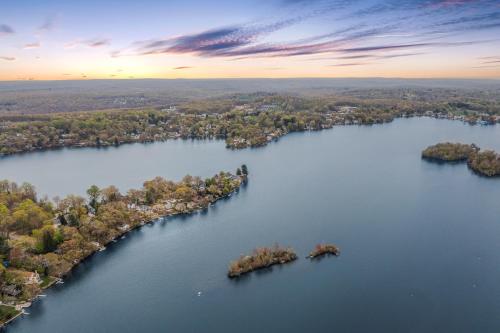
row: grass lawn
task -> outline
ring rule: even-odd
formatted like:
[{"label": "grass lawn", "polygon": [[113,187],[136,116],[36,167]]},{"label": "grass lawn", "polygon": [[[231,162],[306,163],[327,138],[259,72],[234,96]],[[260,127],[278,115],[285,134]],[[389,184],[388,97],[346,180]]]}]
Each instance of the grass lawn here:
[{"label": "grass lawn", "polygon": [[42,283],[40,285],[41,288],[44,289],[50,286],[56,279],[56,278],[50,276],[46,276],[42,278],[41,277]]},{"label": "grass lawn", "polygon": [[0,325],[4,323],[15,316],[21,312],[17,310],[13,307],[4,305],[0,305]]}]

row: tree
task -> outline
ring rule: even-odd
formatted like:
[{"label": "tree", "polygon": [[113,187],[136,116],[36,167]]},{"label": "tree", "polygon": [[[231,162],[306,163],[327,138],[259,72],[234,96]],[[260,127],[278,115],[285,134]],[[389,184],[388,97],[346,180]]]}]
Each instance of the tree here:
[{"label": "tree", "polygon": [[21,233],[30,233],[32,229],[40,228],[44,222],[52,219],[53,215],[50,213],[44,210],[30,199],[26,199],[19,204],[14,210],[12,214],[13,222],[13,229]]},{"label": "tree", "polygon": [[242,174],[245,176],[249,175],[248,174],[248,169],[246,165],[247,164],[243,164],[241,167]]},{"label": "tree", "polygon": [[9,228],[10,221],[9,210],[5,205],[0,203],[0,234],[8,236]]},{"label": "tree", "polygon": [[65,199],[61,200],[57,203],[57,209],[59,213],[59,219],[62,224],[67,224],[73,226],[78,226],[82,217],[88,212],[85,205],[85,199],[79,196],[69,195]]},{"label": "tree", "polygon": [[63,239],[61,233],[57,230],[51,225],[47,225],[39,229],[33,230],[33,235],[37,240],[35,248],[38,253],[45,253],[54,251],[59,243],[61,243]]},{"label": "tree", "polygon": [[138,204],[142,201],[144,196],[144,192],[142,190],[138,190],[132,189],[127,192],[127,196],[131,203]]},{"label": "tree", "polygon": [[94,211],[94,213],[97,213],[98,208],[99,204],[99,200],[101,192],[99,188],[95,185],[93,185],[87,190],[87,194],[89,197],[89,203],[90,207],[92,207]]},{"label": "tree", "polygon": [[101,192],[102,198],[104,202],[112,202],[120,200],[121,196],[121,195],[117,187],[116,187],[112,185],[108,187],[101,190]]},{"label": "tree", "polygon": [[20,190],[24,199],[31,199],[31,200],[36,202],[37,201],[36,194],[36,190],[34,186],[32,184],[24,182],[20,187]]},{"label": "tree", "polygon": [[8,256],[9,248],[10,250],[8,243],[8,239],[6,236],[2,235],[0,235],[0,258],[4,258]]},{"label": "tree", "polygon": [[194,190],[191,188],[185,185],[181,185],[183,186],[179,186],[175,191],[174,194],[177,199],[180,199],[186,201],[191,201],[194,195],[196,194]]},{"label": "tree", "polygon": [[240,168],[237,168],[236,173],[236,175],[241,176],[242,174],[242,172]]}]

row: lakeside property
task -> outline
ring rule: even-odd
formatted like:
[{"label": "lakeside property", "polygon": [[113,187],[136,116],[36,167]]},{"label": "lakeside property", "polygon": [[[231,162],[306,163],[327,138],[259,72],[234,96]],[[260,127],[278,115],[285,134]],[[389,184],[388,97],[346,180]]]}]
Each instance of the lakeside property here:
[{"label": "lakeside property", "polygon": [[13,306],[6,305],[2,304],[0,304],[0,327],[1,327],[7,324],[22,314],[22,311]]},{"label": "lakeside property", "polygon": [[56,149],[66,147],[106,147],[138,142],[143,143],[179,139],[216,139],[225,140],[227,148],[238,149],[263,146],[289,133],[327,129],[339,125],[367,125],[390,122],[396,118],[422,116],[461,121],[471,124],[492,125],[500,122],[499,111],[490,105],[481,107],[468,103],[421,102],[409,101],[402,102],[384,97],[372,101],[355,98],[341,99],[329,97],[305,98],[282,95],[257,95],[251,96],[236,96],[188,103],[166,107],[119,110],[109,110],[85,112],[39,114],[0,114],[0,155],[8,155],[40,150]]},{"label": "lakeside property", "polygon": [[87,190],[88,199],[73,195],[51,202],[44,198],[39,199],[33,186],[27,183],[20,185],[6,181],[0,182],[0,254],[2,261],[0,265],[0,300],[4,306],[1,324],[16,316],[21,308],[30,306],[32,301],[45,289],[65,276],[78,264],[97,251],[105,249],[106,245],[134,229],[163,217],[181,214],[187,214],[206,208],[220,199],[231,195],[247,182],[248,168],[244,165],[234,173],[222,172],[204,180],[197,177],[187,176],[178,182],[169,181],[160,177],[144,182],[143,189],[133,189],[122,195],[114,185],[101,189],[94,185]]}]

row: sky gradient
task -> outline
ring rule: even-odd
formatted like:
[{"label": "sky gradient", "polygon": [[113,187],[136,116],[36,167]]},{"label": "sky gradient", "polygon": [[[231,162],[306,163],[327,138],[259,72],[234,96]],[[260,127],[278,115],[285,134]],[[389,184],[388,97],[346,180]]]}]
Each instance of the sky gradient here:
[{"label": "sky gradient", "polygon": [[451,78],[500,78],[500,0],[350,0],[266,0],[230,1],[224,0],[202,1],[198,0],[168,1],[143,0],[75,1],[50,0],[40,1],[17,0],[0,4],[0,80],[106,79],[113,78],[227,78],[252,77],[392,77]]}]

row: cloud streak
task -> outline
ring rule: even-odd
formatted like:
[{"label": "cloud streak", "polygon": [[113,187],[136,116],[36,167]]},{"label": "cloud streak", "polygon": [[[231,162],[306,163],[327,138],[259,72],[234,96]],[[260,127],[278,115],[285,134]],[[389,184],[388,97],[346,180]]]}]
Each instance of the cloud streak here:
[{"label": "cloud streak", "polygon": [[328,66],[330,67],[350,67],[357,66],[368,65],[371,63],[367,63],[358,62],[354,63],[348,63],[334,64]]},{"label": "cloud streak", "polygon": [[25,44],[23,48],[26,49],[34,49],[39,48],[41,47],[41,43],[39,42],[32,42],[34,43],[29,43]]},{"label": "cloud streak", "polygon": [[38,31],[41,32],[49,32],[53,30],[55,26],[56,22],[56,17],[54,16],[48,16],[42,24],[38,27]]},{"label": "cloud streak", "polygon": [[[281,0],[281,4],[303,9],[303,14],[267,24],[253,25],[235,25],[211,29],[196,33],[169,38],[153,39],[134,42],[127,48],[113,52],[112,56],[162,55],[188,54],[200,57],[211,58],[217,57],[238,60],[259,57],[288,57],[332,53],[361,53],[386,52],[427,47],[451,47],[464,46],[474,42],[435,42],[447,38],[452,32],[477,31],[500,28],[500,11],[496,9],[488,12],[473,10],[477,7],[494,4],[493,0],[411,0],[407,1],[391,0],[370,2],[370,6],[359,9],[364,3],[360,1],[333,0]],[[361,6],[351,6],[351,13],[346,15],[350,20],[350,25],[338,28],[334,31],[285,42],[269,41],[267,36],[319,16],[333,15],[336,9],[349,7],[350,4],[357,4]],[[387,16],[380,13],[389,11],[397,14]],[[384,38],[394,43],[384,44],[380,43]],[[365,16],[375,17],[375,21],[365,20]],[[466,6],[472,10],[468,11],[462,10]],[[399,55],[387,55],[387,59]],[[458,7],[460,10],[450,10]]]},{"label": "cloud streak", "polygon": [[9,61],[13,61],[17,59],[14,57],[4,56],[0,56],[0,60]]},{"label": "cloud streak", "polygon": [[6,24],[0,24],[0,36],[4,36],[13,34],[15,33],[14,29],[10,26]]},{"label": "cloud streak", "polygon": [[94,39],[82,40],[78,40],[70,42],[65,44],[65,48],[72,48],[80,46],[84,46],[92,48],[98,48],[111,45],[111,41],[110,39],[102,38],[92,38]]}]

